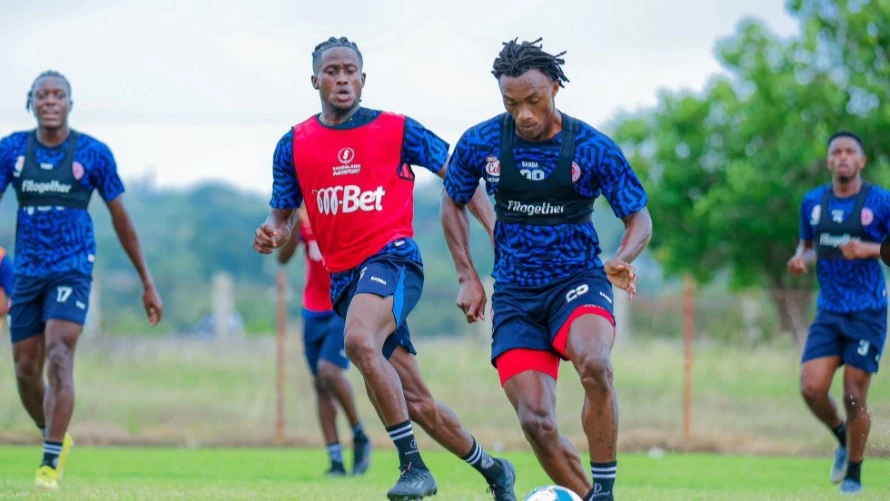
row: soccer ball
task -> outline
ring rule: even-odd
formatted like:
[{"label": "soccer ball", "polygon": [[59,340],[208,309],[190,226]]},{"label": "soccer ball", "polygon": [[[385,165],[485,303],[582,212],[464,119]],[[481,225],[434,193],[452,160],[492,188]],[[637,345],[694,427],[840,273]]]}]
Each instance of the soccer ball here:
[{"label": "soccer ball", "polygon": [[539,487],[527,494],[523,501],[582,501],[582,499],[575,493],[569,489],[560,486],[550,485],[552,486]]}]

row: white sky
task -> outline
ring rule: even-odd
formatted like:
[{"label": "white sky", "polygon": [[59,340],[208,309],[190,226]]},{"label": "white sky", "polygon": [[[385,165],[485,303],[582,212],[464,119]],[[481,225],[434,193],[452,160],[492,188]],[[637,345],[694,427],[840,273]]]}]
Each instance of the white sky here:
[{"label": "white sky", "polygon": [[72,83],[75,106],[68,123],[110,145],[124,180],[151,174],[161,186],[180,186],[215,178],[267,195],[271,189],[271,157],[275,144],[289,126],[320,110],[317,92],[309,86],[312,47],[330,36],[346,35],[360,44],[368,77],[362,102],[370,107],[392,110],[414,117],[453,145],[464,129],[502,111],[497,85],[489,70],[503,40],[544,38],[544,49],[553,52],[567,50],[565,72],[571,81],[557,98],[558,107],[596,126],[602,126],[619,112],[655,104],[659,89],[700,89],[711,75],[721,71],[712,51],[718,39],[730,35],[742,17],[759,17],[781,36],[797,32],[797,23],[785,13],[782,0],[569,0],[533,1],[451,0],[447,2],[343,0],[337,2],[170,0],[139,2],[84,0],[76,7],[66,0],[0,0],[0,42],[3,72],[0,78],[0,136],[34,126],[34,120],[24,109],[26,92],[34,77],[48,67],[62,71]]}]

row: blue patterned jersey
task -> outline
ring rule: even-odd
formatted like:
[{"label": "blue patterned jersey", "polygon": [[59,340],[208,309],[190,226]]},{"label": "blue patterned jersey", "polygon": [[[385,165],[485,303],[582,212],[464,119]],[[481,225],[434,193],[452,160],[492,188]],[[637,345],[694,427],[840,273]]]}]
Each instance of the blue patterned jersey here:
[{"label": "blue patterned jersey", "polygon": [[[884,276],[878,259],[858,260],[836,259],[818,259],[816,266],[816,273],[820,288],[817,305],[820,310],[843,313],[883,308],[887,306],[887,294]],[[861,217],[865,232],[876,242],[881,242],[890,235],[890,192],[883,188],[873,185],[866,199]],[[821,212],[827,209],[821,207],[823,196],[831,185],[825,185],[809,191],[802,201],[800,215],[800,240],[814,242]],[[856,197],[838,198],[831,195],[827,215],[845,220],[850,216],[853,210]]]},{"label": "blue patterned jersey", "polygon": [[[34,277],[40,277],[55,273],[73,271],[91,276],[96,252],[93,223],[87,210],[55,207],[19,207],[17,214],[17,227],[14,265],[16,274]],[[89,190],[95,189],[105,201],[112,201],[124,192],[123,183],[118,175],[115,161],[109,148],[101,142],[85,134],[80,134],[73,160],[83,169],[75,168],[81,184]],[[21,184],[19,175],[24,165],[24,157],[29,132],[16,132],[0,140],[0,194],[11,184]],[[61,144],[50,149],[38,144],[35,153],[35,160],[38,165],[55,166],[64,160],[70,138]]]},{"label": "blue patterned jersey", "polygon": [[[495,265],[493,274],[498,281],[526,286],[542,285],[591,268],[602,267],[598,235],[591,221],[581,224],[537,225],[497,222],[495,228]],[[633,214],[643,209],[647,202],[646,192],[619,148],[613,140],[579,119],[575,138],[574,159],[579,171],[573,167],[573,178],[579,197],[594,199],[602,194],[609,202],[615,215],[620,218]],[[493,195],[498,188],[499,168],[492,168],[499,156],[501,116],[497,116],[468,129],[459,140],[452,155],[445,179],[445,188],[452,199],[461,204],[468,203],[478,185],[480,178],[484,178],[488,194]],[[550,139],[540,142],[525,141],[514,133],[514,155],[517,168],[536,170],[537,179],[546,179],[556,168],[564,132],[560,132]]]},{"label": "blue patterned jersey", "polygon": [[[406,118],[400,162],[427,168],[434,173],[438,173],[447,160],[449,145],[443,140],[411,118]],[[291,209],[299,207],[302,202],[302,195],[296,174],[293,157],[293,129],[286,132],[276,146],[273,159],[273,192],[269,205],[274,209]],[[396,246],[392,243],[384,247],[378,254],[390,254],[410,259],[422,265],[421,253],[413,239],[406,239],[407,245]],[[379,110],[360,108],[348,122],[331,127],[335,129],[352,129],[368,124],[380,114]],[[346,285],[350,283],[357,268],[332,275],[332,298],[336,298]]]}]

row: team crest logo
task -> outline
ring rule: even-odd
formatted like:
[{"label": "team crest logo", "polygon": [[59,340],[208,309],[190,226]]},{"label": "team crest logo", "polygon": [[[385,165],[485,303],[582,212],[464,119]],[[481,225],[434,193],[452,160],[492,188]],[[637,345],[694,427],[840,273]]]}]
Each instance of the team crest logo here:
[{"label": "team crest logo", "polygon": [[351,164],[355,157],[355,153],[353,149],[348,147],[345,147],[340,150],[338,154],[338,160],[341,165],[346,165]]},{"label": "team crest logo", "polygon": [[499,159],[495,156],[488,156],[486,159],[486,166],[485,170],[488,175],[492,177],[499,177],[500,173],[500,164]]},{"label": "team crest logo", "polygon": [[72,165],[72,169],[75,180],[80,180],[83,176],[85,171],[83,165],[75,160]]},{"label": "team crest logo", "polygon": [[336,176],[358,174],[361,170],[361,163],[355,163],[355,151],[349,147],[345,147],[340,149],[337,155],[338,164],[333,167],[333,175]]},{"label": "team crest logo", "polygon": [[844,218],[844,214],[842,210],[832,210],[831,212],[832,216],[832,220],[837,223],[841,223],[842,222]]},{"label": "team crest logo", "polygon": [[18,156],[16,160],[15,167],[14,177],[20,177],[22,171],[25,163],[25,157],[23,156]]},{"label": "team crest logo", "polygon": [[573,183],[577,183],[581,176],[581,169],[579,165],[577,163],[573,161],[572,164],[572,169],[571,174]]},{"label": "team crest logo", "polygon": [[874,220],[874,215],[871,209],[867,208],[863,208],[861,212],[861,224],[865,226],[871,224]]},{"label": "team crest logo", "polygon": [[821,205],[815,205],[811,211],[810,222],[811,225],[815,225],[819,222],[821,215]]}]

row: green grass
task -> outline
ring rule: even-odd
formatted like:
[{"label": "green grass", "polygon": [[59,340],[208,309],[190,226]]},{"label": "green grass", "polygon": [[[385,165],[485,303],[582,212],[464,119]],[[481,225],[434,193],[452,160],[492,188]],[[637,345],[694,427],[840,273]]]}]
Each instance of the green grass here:
[{"label": "green grass", "polygon": [[[81,338],[75,364],[77,399],[71,429],[81,444],[120,445],[200,445],[259,446],[273,443],[275,416],[275,359],[273,338],[212,342],[178,339],[109,338]],[[654,446],[680,451],[786,455],[828,454],[833,446],[833,437],[810,414],[798,393],[799,348],[782,346],[746,349],[704,344],[696,347],[694,367],[693,438],[682,437],[682,349],[678,344],[621,339],[613,355],[621,418],[618,448],[623,451],[645,451]],[[418,341],[418,361],[435,397],[452,407],[470,431],[485,445],[496,450],[529,450],[515,416],[488,361],[489,341],[471,337]],[[321,447],[310,380],[296,335],[287,340],[288,352],[286,407],[286,435],[290,445]],[[18,401],[11,356],[8,343],[0,343],[0,443],[37,443],[40,437]],[[563,363],[558,388],[557,412],[561,429],[579,448],[586,444],[579,417],[583,392],[571,366]],[[873,418],[869,454],[890,455],[890,386],[884,373],[875,376],[868,395]],[[380,446],[389,444],[387,437],[367,399],[357,370],[348,371],[370,437]],[[421,433],[420,444],[427,448],[436,446]],[[840,376],[831,391],[838,398]]]},{"label": "green grass", "polygon": [[[60,497],[34,494],[33,477],[40,452],[38,447],[0,447],[0,499],[208,499],[216,501],[230,499],[366,500],[385,499],[384,493],[396,479],[396,459],[390,448],[376,452],[370,473],[364,478],[331,480],[319,477],[327,464],[324,451],[301,449],[193,449],[171,448],[74,448]],[[750,457],[709,455],[667,455],[659,459],[635,453],[620,456],[618,491],[620,500],[805,500],[836,499],[838,489],[827,481],[829,458]],[[488,499],[482,478],[458,459],[443,452],[429,451],[424,454],[439,483],[439,501]],[[863,477],[867,491],[860,499],[877,500],[890,498],[890,460],[876,459],[865,462]],[[517,493],[521,496],[535,487],[550,483],[530,453],[508,453],[518,470]]]}]

